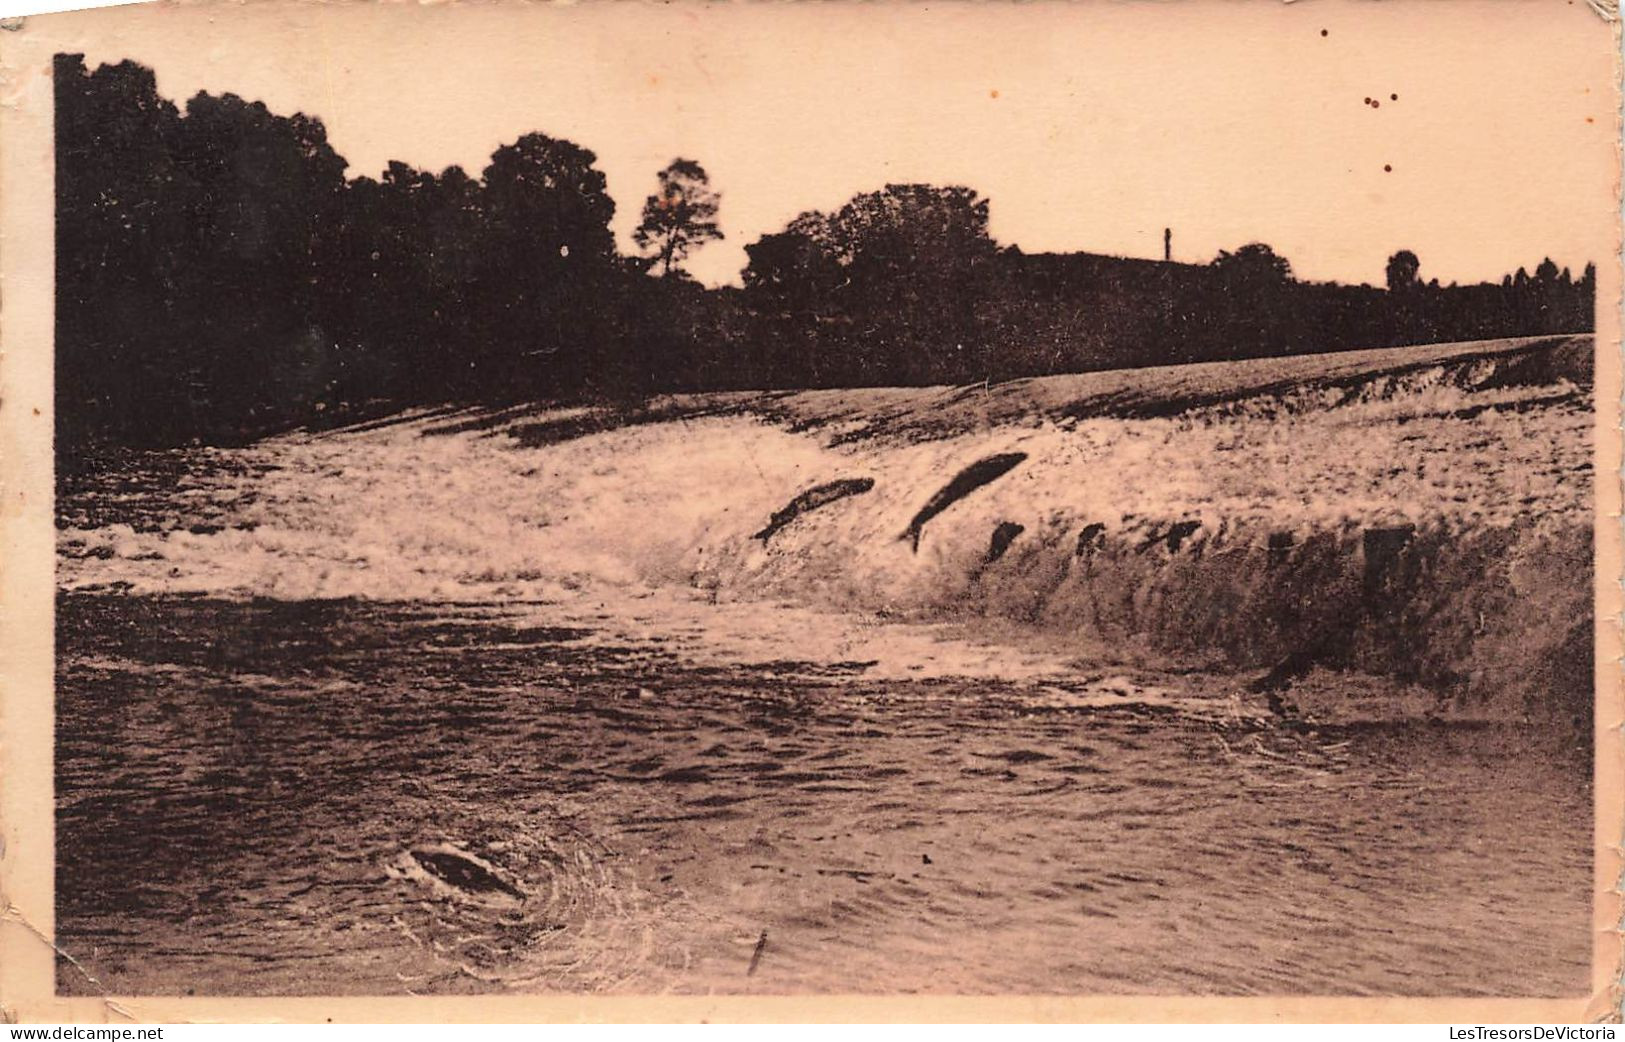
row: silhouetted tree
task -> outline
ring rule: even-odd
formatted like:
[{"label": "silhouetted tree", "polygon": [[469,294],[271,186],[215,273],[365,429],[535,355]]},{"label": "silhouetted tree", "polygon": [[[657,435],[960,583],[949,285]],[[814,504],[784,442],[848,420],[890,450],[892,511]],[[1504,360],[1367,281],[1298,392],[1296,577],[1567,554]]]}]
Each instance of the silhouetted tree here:
[{"label": "silhouetted tree", "polygon": [[751,340],[761,354],[752,361],[764,385],[821,385],[834,378],[842,363],[837,354],[845,339],[837,328],[845,316],[837,305],[847,277],[830,238],[826,216],[809,212],[794,219],[784,231],[765,235],[745,248],[749,260],[741,278],[752,324]]},{"label": "silhouetted tree", "polygon": [[1220,350],[1236,350],[1223,345],[1246,344],[1254,354],[1277,354],[1293,349],[1295,339],[1306,339],[1309,332],[1291,318],[1286,305],[1292,287],[1290,263],[1265,243],[1250,243],[1232,252],[1221,250],[1209,267],[1215,280],[1216,296],[1199,301],[1197,307],[1206,315],[1211,315]]},{"label": "silhouetted tree", "polygon": [[171,440],[192,427],[189,389],[201,379],[194,369],[199,362],[180,328],[182,307],[177,282],[191,249],[187,215],[195,189],[177,168],[172,154],[180,116],[175,106],[157,95],[154,73],[129,61],[87,72],[80,54],[63,54],[54,62],[56,161],[56,413],[58,442],[68,446],[107,436],[122,440]]},{"label": "silhouetted tree", "polygon": [[197,437],[232,440],[250,437],[312,413],[329,395],[333,375],[331,341],[322,327],[316,272],[328,264],[346,164],[328,147],[321,122],[301,115],[280,117],[232,95],[193,97],[184,116],[156,94],[151,72],[128,62],[87,74],[80,56],[63,55],[56,62],[59,158],[58,261],[61,433],[68,442],[100,437],[160,443]]},{"label": "silhouetted tree", "polygon": [[1420,262],[1415,253],[1408,250],[1400,250],[1388,259],[1385,271],[1388,290],[1393,293],[1399,293],[1414,289],[1419,281]]},{"label": "silhouetted tree", "polygon": [[1276,285],[1283,284],[1292,278],[1291,264],[1264,243],[1252,243],[1243,246],[1232,252],[1221,250],[1210,266],[1224,280],[1234,285]]},{"label": "silhouetted tree", "polygon": [[810,356],[819,383],[915,383],[976,378],[984,371],[986,344],[978,315],[989,288],[997,250],[987,231],[988,203],[970,188],[896,184],[856,196],[833,214],[805,213],[778,235],[764,237],[746,251],[752,259],[743,276],[753,312],[782,314],[788,323],[773,335],[780,345],[817,343],[797,349]]},{"label": "silhouetted tree", "polygon": [[334,376],[331,338],[321,324],[319,273],[329,267],[347,163],[329,147],[321,121],[304,116],[278,117],[261,104],[230,95],[199,94],[190,100],[176,137],[175,162],[197,187],[186,217],[194,237],[178,285],[202,322],[194,335],[207,353],[206,382],[213,414],[246,436],[306,415],[329,394]]},{"label": "silhouetted tree", "polygon": [[746,248],[748,262],[741,278],[746,289],[787,301],[808,302],[832,292],[844,281],[843,264],[836,254],[826,217],[816,213],[805,213],[793,220],[784,231],[765,235]]},{"label": "silhouetted tree", "polygon": [[710,241],[721,240],[723,235],[715,219],[719,208],[719,195],[710,188],[707,172],[697,161],[677,158],[657,175],[659,186],[657,193],[647,198],[642,213],[642,221],[632,235],[638,246],[651,253],[651,262],[662,266],[662,276],[685,275],[679,264],[695,249]]},{"label": "silhouetted tree", "polygon": [[467,361],[475,388],[503,388],[509,396],[577,390],[585,383],[596,347],[602,345],[606,316],[598,302],[620,272],[609,223],[616,209],[594,153],[571,142],[534,132],[496,150],[483,174],[485,215],[478,311],[483,323],[476,331]]},{"label": "silhouetted tree", "polygon": [[392,161],[380,180],[359,177],[348,186],[340,234],[342,259],[325,272],[322,284],[330,290],[331,327],[340,331],[342,398],[364,401],[373,397],[415,402],[467,387],[477,339],[486,332],[477,315],[482,274],[486,265],[482,185],[454,166],[437,176]]},{"label": "silhouetted tree", "polygon": [[856,376],[864,382],[915,383],[975,379],[984,377],[983,340],[976,318],[997,249],[987,231],[989,203],[970,188],[901,183],[855,197],[828,219],[825,231],[829,248],[843,270],[852,333],[864,342],[849,349],[849,373],[858,363],[869,372]]}]

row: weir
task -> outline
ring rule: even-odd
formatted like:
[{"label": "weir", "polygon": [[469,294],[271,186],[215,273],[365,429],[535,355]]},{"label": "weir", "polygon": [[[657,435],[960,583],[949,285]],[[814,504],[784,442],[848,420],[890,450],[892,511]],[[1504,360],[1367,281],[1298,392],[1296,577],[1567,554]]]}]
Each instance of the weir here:
[{"label": "weir", "polygon": [[[446,417],[420,416],[358,432],[289,435],[230,452],[209,526],[169,531],[165,513],[106,526],[65,496],[59,574],[65,589],[125,582],[136,593],[220,592],[278,598],[366,597],[516,601],[604,584],[699,589],[713,599],[774,600],[846,612],[989,620],[1062,640],[1080,655],[1266,674],[1289,660],[1420,684],[1448,703],[1577,716],[1589,705],[1591,616],[1590,412],[1574,389],[1589,383],[1587,338],[1551,338],[1540,343],[1445,345],[1287,361],[1303,373],[1293,386],[1165,417],[1136,418],[1153,389],[1162,400],[1211,400],[1210,390],[1248,382],[1256,362],[1093,376],[1089,387],[1139,384],[1118,406],[1063,401],[1085,378],[1059,377],[1025,386],[1026,413],[1006,415],[993,387],[984,424],[959,426],[939,392],[860,391],[769,397],[759,418],[744,395],[714,409],[703,399],[680,419],[649,420],[539,445],[508,435],[536,419],[519,411],[440,438],[420,436]],[[165,469],[155,467],[145,497],[161,508]],[[867,432],[836,444],[827,428]],[[364,517],[345,508],[361,494],[369,505]]]}]

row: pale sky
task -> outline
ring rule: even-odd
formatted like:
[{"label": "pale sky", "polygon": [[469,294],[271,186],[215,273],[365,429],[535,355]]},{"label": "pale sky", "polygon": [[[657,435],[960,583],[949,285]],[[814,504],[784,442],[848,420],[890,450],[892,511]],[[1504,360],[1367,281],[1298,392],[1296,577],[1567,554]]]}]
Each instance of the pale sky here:
[{"label": "pale sky", "polygon": [[625,248],[658,169],[676,155],[700,160],[721,194],[724,241],[697,251],[688,267],[706,283],[737,281],[745,245],[806,209],[834,209],[854,193],[905,180],[968,184],[990,198],[992,235],[1026,249],[1161,256],[1163,226],[1173,227],[1175,259],[1205,262],[1221,249],[1261,239],[1289,258],[1300,277],[1382,284],[1385,258],[1402,247],[1419,254],[1423,277],[1477,282],[1549,256],[1575,269],[1614,250],[1617,215],[1610,190],[1616,125],[1611,30],[1582,3],[1565,0],[1431,0],[1153,3],[657,5],[629,1],[552,7],[499,3],[136,7],[45,17],[29,27],[98,63],[131,58],[156,69],[160,91],[180,102],[200,89],[264,100],[273,111],[321,116],[351,175],[377,175],[390,158],[433,170],[458,163],[477,177],[494,148],[536,129],[595,150],[619,209],[614,224]]}]

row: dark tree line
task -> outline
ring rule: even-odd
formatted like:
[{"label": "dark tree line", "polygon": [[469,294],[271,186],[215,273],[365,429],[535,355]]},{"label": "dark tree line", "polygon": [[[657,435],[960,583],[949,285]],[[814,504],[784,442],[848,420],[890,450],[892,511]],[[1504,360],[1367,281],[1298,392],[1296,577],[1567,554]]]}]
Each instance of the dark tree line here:
[{"label": "dark tree line", "polygon": [[325,291],[315,274],[335,251],[344,163],[327,144],[321,123],[301,116],[282,118],[234,96],[193,98],[185,115],[156,94],[152,72],[127,61],[85,77],[75,57],[57,59],[57,357],[59,432],[71,442],[92,434],[163,443],[195,435],[226,435],[233,424],[246,433],[309,412],[329,379],[330,349],[321,333]]},{"label": "dark tree line", "polygon": [[[79,55],[61,55],[56,62],[58,235],[57,431],[65,446],[97,441],[168,444],[191,440],[235,442],[328,415],[428,401],[514,399],[641,392],[669,385],[694,353],[664,319],[675,316],[688,329],[711,325],[700,287],[684,277],[679,262],[695,243],[717,235],[714,227],[685,242],[661,238],[656,252],[669,278],[648,278],[647,261],[619,256],[609,226],[616,209],[591,150],[537,133],[497,149],[477,179],[456,166],[436,174],[393,162],[381,177],[348,179],[319,119],[273,116],[261,104],[200,93],[181,109],[158,95],[153,72],[129,61],[87,72]],[[705,215],[704,170],[689,161],[675,171],[693,200],[683,216]]]},{"label": "dark tree line", "polygon": [[756,384],[767,386],[963,383],[1080,371],[1585,330],[1593,329],[1594,266],[1575,279],[1545,260],[1532,278],[1521,273],[1496,284],[1444,287],[1418,279],[1420,264],[1407,250],[1409,276],[1385,289],[1294,280],[1289,262],[1266,245],[1253,242],[1201,266],[1087,254],[1031,254],[994,244],[986,235],[987,204],[965,189],[904,185],[857,197],[836,215],[806,214],[747,248],[744,298]]},{"label": "dark tree line", "polygon": [[180,108],[158,95],[153,72],[129,61],[87,72],[80,55],[57,56],[57,415],[60,446],[242,441],[284,427],[423,403],[632,396],[667,390],[968,382],[1110,367],[1591,329],[1595,270],[1576,278],[1549,262],[1495,284],[1444,287],[1421,281],[1421,262],[1406,250],[1389,259],[1386,288],[1298,282],[1270,247],[1251,243],[1201,266],[1076,254],[1029,255],[989,237],[988,202],[970,188],[899,184],[856,196],[834,213],[806,213],[748,246],[742,289],[703,289],[682,268],[690,252],[720,237],[720,201],[700,163],[680,158],[659,173],[634,237],[642,256],[621,256],[609,227],[616,208],[591,150],[535,132],[496,150],[477,177],[455,166],[436,174],[393,162],[380,178],[348,178],[318,119],[274,116],[260,103],[200,93]]}]

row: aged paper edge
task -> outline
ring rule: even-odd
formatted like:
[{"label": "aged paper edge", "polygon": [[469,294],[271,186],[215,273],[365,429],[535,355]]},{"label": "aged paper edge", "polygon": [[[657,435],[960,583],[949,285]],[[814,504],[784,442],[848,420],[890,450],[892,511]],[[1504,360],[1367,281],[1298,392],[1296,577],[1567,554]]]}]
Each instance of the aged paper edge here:
[{"label": "aged paper edge", "polygon": [[[1619,1021],[1625,960],[1625,894],[1625,674],[1621,673],[1622,565],[1620,255],[1600,259],[1595,406],[1597,673],[1592,987],[1589,995],[1554,999],[1136,996],[624,996],[330,997],[262,998],[114,996],[65,998],[55,995],[53,766],[54,562],[52,416],[53,224],[51,54],[75,49],[73,41],[116,30],[121,11],[105,10],[10,20],[0,35],[0,910],[0,1020],[20,1022],[688,1022],[693,1021],[870,1022],[1582,1022]],[[1615,148],[1613,197],[1597,215],[1619,227],[1619,151]],[[1619,24],[1609,18],[1613,39],[1618,120]],[[260,0],[257,6],[309,6],[296,0]],[[1359,17],[1342,8],[1322,16]]]}]

